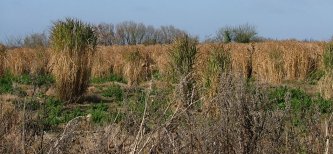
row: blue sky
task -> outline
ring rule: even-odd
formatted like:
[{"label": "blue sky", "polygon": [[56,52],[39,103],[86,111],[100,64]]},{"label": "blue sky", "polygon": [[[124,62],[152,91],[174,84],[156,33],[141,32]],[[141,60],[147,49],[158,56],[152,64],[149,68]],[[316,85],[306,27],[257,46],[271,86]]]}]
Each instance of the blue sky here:
[{"label": "blue sky", "polygon": [[102,22],[111,23],[117,23],[130,20],[156,26],[165,25],[173,25],[203,39],[207,36],[213,35],[219,28],[228,25],[233,26],[248,23],[257,27],[258,33],[262,36],[271,38],[284,39],[288,38],[328,40],[333,34],[333,0],[163,0],[69,0],[1,0],[0,11],[0,41],[4,42],[8,38],[14,36],[18,37],[37,32],[48,31],[52,25],[52,22],[67,17],[74,17],[90,23],[98,23]]}]

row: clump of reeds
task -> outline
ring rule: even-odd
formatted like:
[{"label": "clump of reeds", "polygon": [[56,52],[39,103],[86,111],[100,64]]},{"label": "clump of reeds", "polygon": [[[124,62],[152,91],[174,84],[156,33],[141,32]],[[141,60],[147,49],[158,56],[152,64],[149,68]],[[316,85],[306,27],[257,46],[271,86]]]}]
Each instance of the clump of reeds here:
[{"label": "clump of reeds", "polygon": [[170,63],[171,73],[173,81],[174,81],[179,84],[178,90],[176,90],[176,94],[180,96],[181,104],[186,106],[192,103],[194,99],[195,81],[193,77],[193,71],[196,58],[198,51],[197,46],[196,48],[197,42],[197,40],[186,35],[185,36],[177,38],[173,44],[169,52]]},{"label": "clump of reeds", "polygon": [[81,96],[85,91],[88,85],[91,74],[91,69],[93,61],[93,56],[96,50],[96,41],[97,39],[94,33],[92,26],[81,21],[76,19],[67,18],[63,21],[59,21],[55,22],[53,27],[51,31],[51,42],[53,62],[52,66],[54,75],[56,80],[56,88],[57,94],[62,100],[69,101],[75,100]]},{"label": "clump of reeds", "polygon": [[218,45],[213,45],[211,48],[208,59],[205,63],[205,67],[202,71],[202,80],[201,78],[202,86],[204,91],[203,93],[205,96],[205,102],[204,107],[207,111],[211,111],[216,112],[214,111],[217,107],[216,105],[212,104],[211,100],[216,96],[218,88],[218,84],[220,80],[220,78],[223,73],[227,73],[230,71],[231,67],[231,55],[229,49],[227,49],[224,45],[220,44]]},{"label": "clump of reeds", "polygon": [[4,68],[5,70],[4,66],[5,62],[4,64],[5,59],[5,55],[6,47],[4,45],[0,44],[0,75],[1,77],[4,73]]},{"label": "clump of reeds", "polygon": [[142,51],[141,50],[140,48],[136,48],[136,49],[123,52],[123,58],[125,63],[123,73],[124,77],[128,80],[128,85],[137,85],[142,81],[147,81],[151,79],[152,72],[152,68],[151,68],[154,63],[150,55],[150,53]]},{"label": "clump of reeds", "polygon": [[325,76],[319,81],[319,85],[320,93],[324,96],[322,97],[328,98],[332,98],[333,96],[333,42],[332,42],[328,44],[327,45],[324,51],[323,55],[323,59],[325,70]]}]

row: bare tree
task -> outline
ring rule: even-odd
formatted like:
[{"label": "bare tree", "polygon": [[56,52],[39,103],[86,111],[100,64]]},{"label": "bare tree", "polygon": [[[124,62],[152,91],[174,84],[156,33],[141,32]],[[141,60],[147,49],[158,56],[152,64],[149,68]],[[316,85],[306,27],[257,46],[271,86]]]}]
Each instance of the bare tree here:
[{"label": "bare tree", "polygon": [[132,21],[126,21],[119,24],[117,24],[116,28],[117,36],[120,37],[120,44],[127,44],[129,45],[142,44],[146,33],[146,26],[142,23],[136,23]]},{"label": "bare tree", "polygon": [[96,28],[96,34],[98,38],[98,44],[105,45],[111,45],[115,44],[115,33],[114,29],[115,29],[113,24],[101,23],[102,24],[98,24],[95,28]]},{"label": "bare tree", "polygon": [[217,33],[216,40],[220,42],[224,42],[226,43],[233,42],[244,43],[248,43],[252,41],[256,40],[257,36],[256,36],[257,34],[255,26],[254,26],[247,24],[243,24],[245,25],[234,26],[236,27],[226,26],[221,28]]},{"label": "bare tree", "polygon": [[35,33],[30,35],[29,35],[25,37],[23,42],[23,46],[33,48],[40,47],[44,47],[48,46],[48,41],[49,43],[47,35],[44,33]]}]

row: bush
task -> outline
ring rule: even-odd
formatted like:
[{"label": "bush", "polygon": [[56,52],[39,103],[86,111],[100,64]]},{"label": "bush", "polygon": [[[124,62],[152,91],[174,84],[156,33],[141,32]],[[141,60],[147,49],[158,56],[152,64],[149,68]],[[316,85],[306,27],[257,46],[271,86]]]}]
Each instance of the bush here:
[{"label": "bush", "polygon": [[47,98],[41,114],[43,118],[43,125],[46,126],[46,129],[50,129],[52,127],[59,125],[59,124],[64,122],[64,120],[62,117],[62,113],[63,107],[62,107],[63,105],[61,101],[51,98]]},{"label": "bush", "polygon": [[248,24],[244,24],[236,27],[231,27],[227,26],[222,28],[217,32],[217,37],[215,38],[219,41],[226,43],[232,42],[243,43],[248,43],[252,41],[256,40],[257,37],[255,36],[257,35],[256,28],[253,26]]},{"label": "bush", "polygon": [[8,72],[7,72],[2,76],[0,76],[0,94],[5,93],[13,92],[12,91],[13,89],[12,84],[13,80],[13,76]]},{"label": "bush", "polygon": [[111,116],[108,111],[108,106],[102,103],[98,104],[92,107],[92,109],[88,112],[91,113],[92,117],[92,121],[96,123],[101,123],[106,122],[111,120],[110,118]]},{"label": "bush", "polygon": [[102,96],[106,97],[110,97],[115,99],[115,101],[122,101],[124,96],[124,95],[123,91],[119,85],[113,84],[113,85],[107,88],[102,94]]},{"label": "bush", "polygon": [[289,96],[290,106],[294,113],[295,114],[299,114],[303,112],[306,112],[313,109],[313,106],[317,105],[320,109],[319,111],[322,113],[328,113],[332,110],[331,105],[332,102],[323,98],[319,96],[315,97],[312,97],[304,92],[303,90],[284,87],[277,87],[270,91],[269,96],[271,101],[281,109],[285,109],[286,107],[286,96],[290,95]]},{"label": "bush", "polygon": [[68,101],[74,101],[84,93],[89,83],[93,58],[92,58],[96,50],[96,43],[97,39],[91,26],[86,24],[79,20],[67,18],[65,21],[59,21],[55,22],[51,32],[51,42],[53,62],[54,62],[53,73],[55,77],[56,83],[56,90],[57,94],[61,100]]},{"label": "bush", "polygon": [[54,79],[52,75],[48,74],[41,74],[37,76],[33,76],[28,74],[24,74],[18,77],[15,77],[15,81],[21,84],[33,85],[40,86],[44,85],[48,86],[54,83]]}]

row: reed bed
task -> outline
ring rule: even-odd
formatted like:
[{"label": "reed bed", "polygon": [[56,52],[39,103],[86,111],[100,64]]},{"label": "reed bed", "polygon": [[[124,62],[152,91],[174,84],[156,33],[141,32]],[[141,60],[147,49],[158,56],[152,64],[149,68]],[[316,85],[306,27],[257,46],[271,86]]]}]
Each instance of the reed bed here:
[{"label": "reed bed", "polygon": [[[240,74],[245,77],[250,77],[262,82],[277,84],[287,80],[296,80],[301,81],[305,80],[310,73],[319,69],[323,69],[323,52],[325,44],[321,42],[315,43],[308,43],[291,41],[273,42],[268,42],[252,44],[241,44],[233,43],[223,45],[226,49],[230,50],[231,58],[231,71],[237,74]],[[166,75],[169,71],[169,57],[167,52],[171,47],[168,45],[153,45],[149,46],[139,45],[133,46],[113,46],[109,47],[103,46],[99,46],[96,53],[93,58],[92,77],[100,77],[108,75],[112,73],[122,76],[131,83],[142,82],[148,79],[152,72],[158,72],[160,76]],[[25,73],[34,72],[37,70],[48,70],[51,62],[47,59],[50,51],[48,49],[43,53],[39,53],[39,57],[42,55],[45,59],[38,58],[38,54],[32,49],[22,48],[10,49],[6,55],[5,68],[11,71],[13,74],[18,75]],[[207,64],[207,59],[213,44],[198,44],[198,58],[196,58],[195,67],[196,74],[199,76]]]}]

